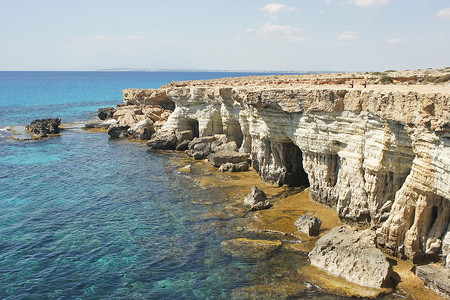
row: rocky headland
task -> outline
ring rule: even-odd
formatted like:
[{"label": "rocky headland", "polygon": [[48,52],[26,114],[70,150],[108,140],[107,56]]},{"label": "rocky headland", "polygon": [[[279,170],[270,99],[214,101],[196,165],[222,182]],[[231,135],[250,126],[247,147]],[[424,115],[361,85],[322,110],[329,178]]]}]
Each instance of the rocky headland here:
[{"label": "rocky headland", "polygon": [[[367,233],[373,243],[386,253],[408,259],[415,263],[449,260],[450,246],[450,78],[448,69],[377,73],[285,75],[174,82],[158,89],[144,90],[124,89],[124,105],[118,106],[112,115],[112,119],[102,121],[113,137],[129,136],[148,141],[151,148],[186,150],[187,154],[196,159],[208,158],[215,165],[224,169],[239,170],[237,164],[249,162],[264,181],[277,185],[309,186],[312,200],[334,208],[342,221],[372,229],[372,233]],[[235,166],[221,167],[227,163]]]}]

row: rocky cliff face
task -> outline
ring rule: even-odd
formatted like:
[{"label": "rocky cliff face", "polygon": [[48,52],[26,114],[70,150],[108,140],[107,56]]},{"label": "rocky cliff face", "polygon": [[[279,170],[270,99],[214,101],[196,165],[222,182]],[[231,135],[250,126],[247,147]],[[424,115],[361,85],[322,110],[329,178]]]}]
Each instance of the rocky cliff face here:
[{"label": "rocky cliff face", "polygon": [[[442,92],[436,93],[431,86],[381,86],[349,88],[343,85],[316,85],[298,84],[294,81],[281,81],[276,77],[271,81],[265,80],[265,85],[252,83],[249,79],[233,82],[221,81],[176,83],[166,86],[158,92],[147,92],[162,99],[162,95],[175,103],[176,107],[163,128],[165,132],[178,132],[190,130],[197,136],[224,134],[238,145],[239,151],[249,153],[253,166],[264,180],[281,185],[309,185],[314,200],[336,208],[337,212],[342,219],[377,226],[377,243],[396,254],[403,255],[413,260],[419,260],[428,256],[447,255],[450,247],[448,240],[450,209],[450,86],[440,86]],[[128,104],[136,104],[132,98],[128,97]]]}]

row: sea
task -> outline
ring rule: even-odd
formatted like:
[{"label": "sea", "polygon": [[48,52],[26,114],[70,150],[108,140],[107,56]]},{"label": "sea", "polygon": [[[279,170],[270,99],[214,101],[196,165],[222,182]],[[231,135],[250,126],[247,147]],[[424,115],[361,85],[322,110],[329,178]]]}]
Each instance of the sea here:
[{"label": "sea", "polygon": [[[219,214],[230,207],[230,195],[240,195],[235,189],[217,184],[200,184],[202,177],[209,176],[211,182],[220,182],[219,172],[209,171],[205,173],[205,166],[193,163],[193,173],[180,172],[180,167],[191,162],[184,154],[167,151],[149,151],[145,144],[125,139],[110,139],[105,132],[82,130],[82,124],[94,118],[99,107],[113,106],[122,103],[122,88],[157,88],[172,81],[255,75],[264,75],[268,73],[216,72],[96,72],[0,72],[0,299],[231,299],[272,299],[283,298],[282,294],[267,294],[267,286],[277,289],[282,282],[301,282],[295,270],[307,263],[307,255],[281,251],[266,260],[256,260],[231,256],[222,250],[221,241],[244,236],[241,229],[246,227],[244,214]],[[11,139],[14,126],[25,125],[36,119],[60,117],[65,129],[60,136],[39,140]],[[293,297],[300,299],[346,299],[338,296],[327,294],[314,284],[303,282],[306,288]]]}]

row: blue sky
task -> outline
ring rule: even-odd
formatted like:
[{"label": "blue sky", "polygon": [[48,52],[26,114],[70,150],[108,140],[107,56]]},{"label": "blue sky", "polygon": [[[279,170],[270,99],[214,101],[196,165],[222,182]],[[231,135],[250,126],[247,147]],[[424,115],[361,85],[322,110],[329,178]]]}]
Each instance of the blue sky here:
[{"label": "blue sky", "polygon": [[399,70],[450,66],[450,0],[301,0],[279,1],[245,0],[166,0],[162,1],[144,0],[115,1],[111,0],[0,0],[0,58],[0,70],[90,70],[115,68],[192,69],[233,70],[297,70],[382,71],[388,69]]}]

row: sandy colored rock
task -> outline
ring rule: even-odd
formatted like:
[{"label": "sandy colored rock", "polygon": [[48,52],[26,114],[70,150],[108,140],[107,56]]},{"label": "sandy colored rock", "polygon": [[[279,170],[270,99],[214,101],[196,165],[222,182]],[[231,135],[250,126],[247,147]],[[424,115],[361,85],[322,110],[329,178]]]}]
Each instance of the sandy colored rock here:
[{"label": "sandy colored rock", "polygon": [[427,287],[438,294],[444,297],[450,298],[450,269],[437,266],[429,264],[431,265],[424,265],[416,267],[416,273],[418,277],[424,281],[426,287]]},{"label": "sandy colored rock", "polygon": [[375,233],[369,230],[356,230],[347,225],[334,228],[318,240],[313,250],[308,254],[312,265],[317,267],[332,274],[346,279],[351,282],[368,287],[377,288],[386,287],[392,284],[391,279],[392,269],[389,262],[380,250],[376,248],[375,241]]}]

